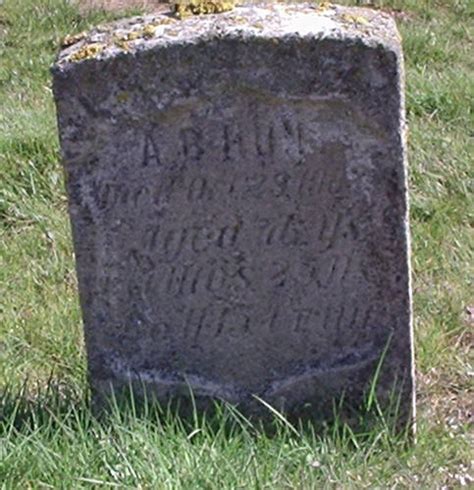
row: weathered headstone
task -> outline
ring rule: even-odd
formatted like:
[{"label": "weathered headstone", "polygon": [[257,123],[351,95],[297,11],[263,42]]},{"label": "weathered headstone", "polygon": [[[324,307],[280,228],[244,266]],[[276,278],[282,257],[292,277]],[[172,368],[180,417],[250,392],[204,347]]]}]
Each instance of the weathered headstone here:
[{"label": "weathered headstone", "polygon": [[333,412],[332,401],[343,395],[348,407],[358,405],[370,386],[379,365],[378,394],[385,406],[391,393],[401,396],[401,420],[413,419],[413,370],[404,129],[403,72],[399,38],[393,20],[381,12],[334,7],[321,11],[309,5],[275,6],[246,6],[224,14],[178,19],[163,15],[132,19],[99,29],[83,37],[69,38],[53,70],[62,151],[66,173],[91,382],[97,396],[131,383],[139,390],[142,385],[160,400],[189,395],[190,387],[203,407],[208,399],[221,398],[237,404],[245,413],[261,413],[266,410],[256,396],[290,415],[316,417]]}]

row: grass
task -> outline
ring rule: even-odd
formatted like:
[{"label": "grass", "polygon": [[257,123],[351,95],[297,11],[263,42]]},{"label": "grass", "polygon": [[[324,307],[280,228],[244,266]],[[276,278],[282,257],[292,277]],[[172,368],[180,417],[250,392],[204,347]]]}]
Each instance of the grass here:
[{"label": "grass", "polygon": [[375,2],[381,7],[404,10],[398,25],[403,35],[407,69],[407,107],[410,130],[410,180],[419,415],[417,445],[410,446],[380,421],[368,430],[354,433],[342,424],[335,424],[316,435],[310,428],[293,428],[276,417],[273,437],[251,425],[229,407],[221,407],[215,420],[184,420],[151,406],[147,414],[137,414],[133,408],[112,411],[105,419],[94,418],[89,410],[82,337],[65,194],[60,165],[49,69],[61,37],[119,15],[97,11],[83,14],[64,0],[6,0],[0,7],[0,364],[0,481],[3,488],[93,488],[97,487],[172,488],[457,488],[472,483],[471,451],[472,409],[472,320],[466,316],[465,308],[474,304],[473,112],[473,9],[470,0],[395,0]]}]

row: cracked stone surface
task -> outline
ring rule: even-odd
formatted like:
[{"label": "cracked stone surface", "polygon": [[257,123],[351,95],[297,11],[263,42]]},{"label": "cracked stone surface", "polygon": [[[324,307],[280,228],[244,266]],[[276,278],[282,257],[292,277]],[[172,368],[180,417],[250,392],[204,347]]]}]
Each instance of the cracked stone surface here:
[{"label": "cracked stone surface", "polygon": [[311,5],[242,6],[223,14],[176,19],[169,15],[153,15],[119,21],[66,40],[53,70],[54,89],[76,257],[91,382],[96,399],[131,383],[139,393],[143,388],[161,401],[188,396],[193,389],[199,407],[206,408],[215,397],[235,403],[247,414],[262,415],[268,412],[255,395],[291,416],[320,419],[333,413],[332,402],[343,394],[348,413],[360,404],[382,359],[377,393],[385,406],[394,388],[401,397],[400,421],[414,420],[414,392],[406,173],[403,64],[396,24],[383,12],[334,6],[321,11]]}]

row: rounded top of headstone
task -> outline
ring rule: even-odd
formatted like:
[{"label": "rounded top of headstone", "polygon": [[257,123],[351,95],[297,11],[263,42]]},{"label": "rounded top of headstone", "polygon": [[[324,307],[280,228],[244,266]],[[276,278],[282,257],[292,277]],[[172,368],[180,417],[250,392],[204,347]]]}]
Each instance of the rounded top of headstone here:
[{"label": "rounded top of headstone", "polygon": [[290,37],[325,39],[354,39],[369,45],[382,45],[395,51],[399,51],[400,39],[393,17],[383,12],[364,8],[352,8],[333,5],[321,7],[314,4],[291,4],[273,3],[269,4],[239,6],[227,12],[208,15],[194,15],[180,19],[170,13],[154,14],[127,19],[100,26],[89,32],[65,37],[54,69],[64,70],[71,66],[93,59],[101,60],[122,55],[132,55],[140,51],[180,44],[190,44],[222,38],[238,38],[243,40],[257,38],[278,41]]}]

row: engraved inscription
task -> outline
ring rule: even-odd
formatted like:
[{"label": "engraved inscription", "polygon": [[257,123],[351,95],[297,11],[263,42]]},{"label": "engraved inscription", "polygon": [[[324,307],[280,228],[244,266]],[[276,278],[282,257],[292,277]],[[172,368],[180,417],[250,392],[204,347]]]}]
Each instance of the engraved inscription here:
[{"label": "engraved inscription", "polygon": [[145,167],[149,165],[154,165],[157,167],[161,166],[161,164],[158,146],[151,135],[145,135],[144,152],[142,165]]},{"label": "engraved inscription", "polygon": [[[257,103],[252,109],[234,110],[223,114],[204,110],[201,124],[156,125],[144,132],[140,140],[140,164],[87,181],[81,190],[84,204],[110,216],[110,255],[121,269],[122,280],[131,286],[117,289],[120,300],[114,300],[114,321],[147,330],[151,337],[162,338],[165,344],[179,337],[185,348],[205,349],[214,341],[220,350],[230,342],[240,356],[255,351],[251,339],[255,336],[268,343],[271,354],[283,364],[290,361],[281,345],[299,346],[303,362],[325,352],[318,338],[339,342],[338,335],[352,323],[362,332],[369,327],[369,310],[377,295],[369,292],[362,305],[353,301],[351,289],[341,293],[347,283],[365,279],[359,272],[364,252],[353,245],[364,234],[354,226],[352,189],[359,188],[347,178],[358,179],[358,175],[346,171],[348,154],[351,150],[351,140],[334,141],[309,130],[304,105],[267,111]],[[173,146],[163,144],[163,138],[176,142]],[[107,279],[103,284],[112,284],[117,279]],[[367,182],[371,177],[366,173],[362,176]]]},{"label": "engraved inscription", "polygon": [[139,242],[132,250],[126,242],[122,248],[130,250],[126,260],[127,275],[134,283],[134,309],[130,321],[135,325],[148,325],[167,336],[176,328],[193,344],[232,335],[286,335],[289,331],[299,340],[313,331],[334,331],[351,321],[365,328],[359,312],[332,301],[332,292],[359,269],[359,257],[345,253],[354,237],[350,208],[345,205],[350,188],[344,173],[346,145],[320,141],[309,145],[308,136],[299,120],[286,114],[265,122],[250,136],[238,120],[218,125],[222,132],[221,143],[208,141],[205,126],[180,129],[174,160],[167,161],[172,152],[160,153],[154,131],[145,137],[144,167],[161,171],[154,177],[130,182],[126,185],[107,181],[96,184],[96,194],[102,208],[127,207],[131,222],[122,224],[133,228],[135,220],[147,223]]},{"label": "engraved inscription", "polygon": [[165,229],[159,224],[145,235],[145,247],[148,251],[163,254],[167,259],[174,260],[178,258],[184,250],[197,254],[207,251],[212,248],[227,249],[232,248],[237,242],[241,228],[241,222],[236,220],[233,224],[220,226],[210,224],[202,227],[196,226],[190,227]]}]

